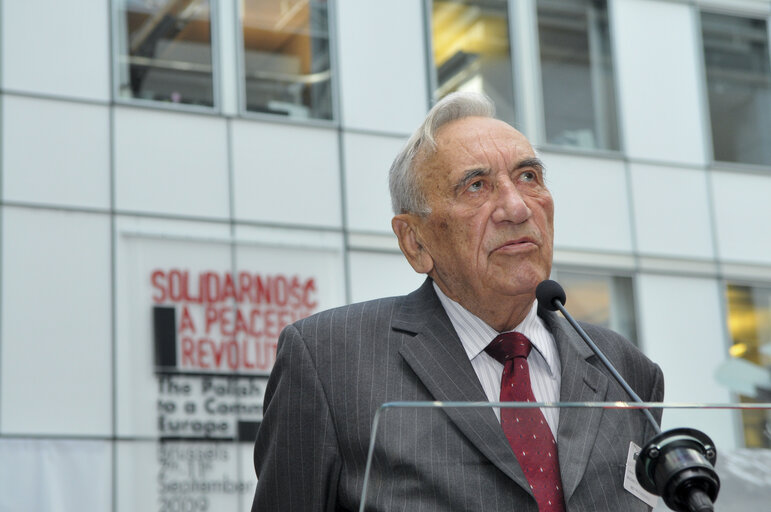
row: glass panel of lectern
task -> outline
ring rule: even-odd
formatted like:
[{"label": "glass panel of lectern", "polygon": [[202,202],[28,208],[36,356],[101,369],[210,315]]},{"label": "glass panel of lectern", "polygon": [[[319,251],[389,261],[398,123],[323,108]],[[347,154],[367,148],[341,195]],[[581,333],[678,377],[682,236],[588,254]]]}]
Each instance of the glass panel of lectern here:
[{"label": "glass panel of lectern", "polygon": [[[499,422],[501,408],[519,409],[536,408],[558,410],[557,442],[563,485],[571,496],[587,485],[594,486],[592,492],[621,493],[625,504],[630,499],[624,493],[639,497],[640,510],[648,510],[643,504],[646,499],[656,512],[670,510],[710,510],[698,507],[699,499],[714,502],[714,511],[767,510],[771,501],[771,403],[733,404],[657,403],[634,404],[625,402],[587,403],[393,402],[384,404],[376,412],[369,447],[361,447],[367,454],[360,511],[402,509],[402,504],[413,510],[498,510],[501,504],[497,484],[516,485],[516,477],[500,480],[507,470],[522,475],[521,470],[512,469],[511,453]],[[740,418],[748,409],[765,419],[763,448],[746,448]],[[661,419],[660,429],[653,426],[652,418]]]}]

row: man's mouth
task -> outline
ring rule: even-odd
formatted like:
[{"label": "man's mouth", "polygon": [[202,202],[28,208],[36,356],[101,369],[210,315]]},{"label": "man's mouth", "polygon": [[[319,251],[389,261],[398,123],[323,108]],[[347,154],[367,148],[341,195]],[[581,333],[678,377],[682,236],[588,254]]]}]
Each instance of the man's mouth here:
[{"label": "man's mouth", "polygon": [[535,240],[529,237],[520,237],[520,238],[509,240],[502,244],[497,247],[494,251],[509,251],[526,250],[537,246]]}]

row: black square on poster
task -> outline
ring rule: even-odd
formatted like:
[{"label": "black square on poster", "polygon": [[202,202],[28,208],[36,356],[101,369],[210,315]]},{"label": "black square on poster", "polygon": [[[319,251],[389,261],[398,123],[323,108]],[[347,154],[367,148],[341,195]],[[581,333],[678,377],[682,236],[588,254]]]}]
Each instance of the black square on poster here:
[{"label": "black square on poster", "polygon": [[176,322],[175,308],[166,306],[153,306],[153,322],[155,354],[155,362],[156,368],[176,368],[177,363]]}]

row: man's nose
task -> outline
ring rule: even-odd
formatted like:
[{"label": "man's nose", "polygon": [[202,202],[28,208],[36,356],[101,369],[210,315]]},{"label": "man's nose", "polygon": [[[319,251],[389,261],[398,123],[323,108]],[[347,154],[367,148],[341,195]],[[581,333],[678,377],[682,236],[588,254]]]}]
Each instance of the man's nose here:
[{"label": "man's nose", "polygon": [[493,199],[495,202],[495,207],[492,218],[496,222],[511,222],[519,224],[529,219],[532,213],[519,190],[513,182],[506,180],[498,184]]}]

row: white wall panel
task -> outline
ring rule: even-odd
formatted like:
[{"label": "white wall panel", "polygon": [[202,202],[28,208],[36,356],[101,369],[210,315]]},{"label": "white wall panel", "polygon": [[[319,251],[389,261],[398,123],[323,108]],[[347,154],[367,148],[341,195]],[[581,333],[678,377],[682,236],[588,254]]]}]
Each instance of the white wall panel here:
[{"label": "white wall panel", "polygon": [[73,511],[84,512],[104,512],[112,509],[111,444],[106,441],[0,439],[0,510],[8,511],[63,512]]},{"label": "white wall panel", "polygon": [[702,164],[705,160],[705,132],[700,91],[703,79],[698,62],[701,54],[700,39],[696,29],[693,7],[684,3],[648,0],[613,0],[611,12],[615,47],[615,61],[620,84],[619,99],[625,150],[630,157],[684,163]]},{"label": "white wall panel", "polygon": [[769,236],[769,220],[771,220],[771,176],[736,173],[732,172],[721,172],[712,170],[710,175],[712,179],[716,217],[718,246],[719,257],[723,260],[737,262],[771,264],[771,236]]},{"label": "white wall panel", "polygon": [[288,229],[284,227],[267,227],[235,224],[235,239],[237,244],[250,245],[274,244],[278,246],[296,247],[303,246],[342,252],[344,245],[342,233],[323,230],[297,229]]},{"label": "white wall panel", "polygon": [[107,107],[77,103],[63,102],[5,95],[3,106],[3,199],[7,200],[70,206],[108,208],[110,200],[109,181],[110,164],[109,115]]},{"label": "white wall panel", "polygon": [[627,181],[623,163],[619,161],[597,158],[590,158],[557,154],[541,154],[546,166],[546,182],[552,193],[555,205],[555,247],[562,249],[573,249],[630,252],[632,248],[628,201]]},{"label": "white wall panel", "polygon": [[637,244],[640,253],[667,256],[705,258],[714,258],[711,219],[705,170],[663,167],[650,165],[630,164]]},{"label": "white wall panel", "polygon": [[3,88],[20,91],[106,101],[110,99],[109,82],[110,73],[109,60],[110,43],[109,32],[109,3],[102,0],[74,0],[70,1],[52,0],[18,1],[3,1],[2,26],[0,33],[2,38]]},{"label": "white wall panel", "polygon": [[402,254],[358,251],[352,251],[349,256],[351,285],[351,302],[358,302],[387,296],[404,295],[418,288],[427,276],[415,272]]},{"label": "white wall panel", "polygon": [[308,226],[341,227],[341,209],[338,134],[334,129],[244,121],[233,122],[234,211],[237,219],[250,221],[297,224]]},{"label": "white wall panel", "polygon": [[42,211],[5,207],[2,220],[3,274],[2,305],[2,370],[0,374],[0,419],[3,433],[37,433],[110,435],[111,431],[111,384],[110,229],[109,218],[104,215]]},{"label": "white wall panel", "polygon": [[345,133],[344,141],[347,221],[349,229],[371,232],[392,232],[390,223],[393,216],[388,185],[388,172],[394,158],[405,142],[404,138],[399,138],[351,133]]},{"label": "white wall panel", "polygon": [[115,108],[115,171],[116,207],[121,210],[151,213],[226,218],[229,214],[228,169],[226,123],[224,119],[207,116],[146,110],[137,108]]},{"label": "white wall panel", "polygon": [[337,4],[337,33],[341,97],[342,123],[347,128],[351,128],[409,134],[418,126],[427,110],[427,89],[426,54],[422,8],[422,2],[411,0],[398,0],[387,2],[363,2],[359,0],[339,0]]},{"label": "white wall panel", "polygon": [[[718,384],[714,376],[716,369],[727,357],[727,344],[724,338],[725,326],[720,304],[720,296],[723,292],[718,282],[710,279],[688,278],[642,274],[636,280],[640,331],[642,335],[642,346],[649,357],[661,366],[665,379],[665,402],[694,402],[717,403],[730,401],[730,392]],[[728,415],[723,413],[709,414],[685,410],[669,410],[664,413],[663,428],[687,426],[704,430],[720,446],[735,446],[736,440],[733,423]]]},{"label": "white wall panel", "polygon": [[[126,442],[118,442],[116,452],[116,508],[117,512],[131,512],[144,510],[158,509],[159,497],[156,490],[159,486],[158,475],[164,466],[159,464],[161,447],[161,443],[141,441],[130,441]],[[172,446],[179,445],[182,443],[167,443]]]}]

